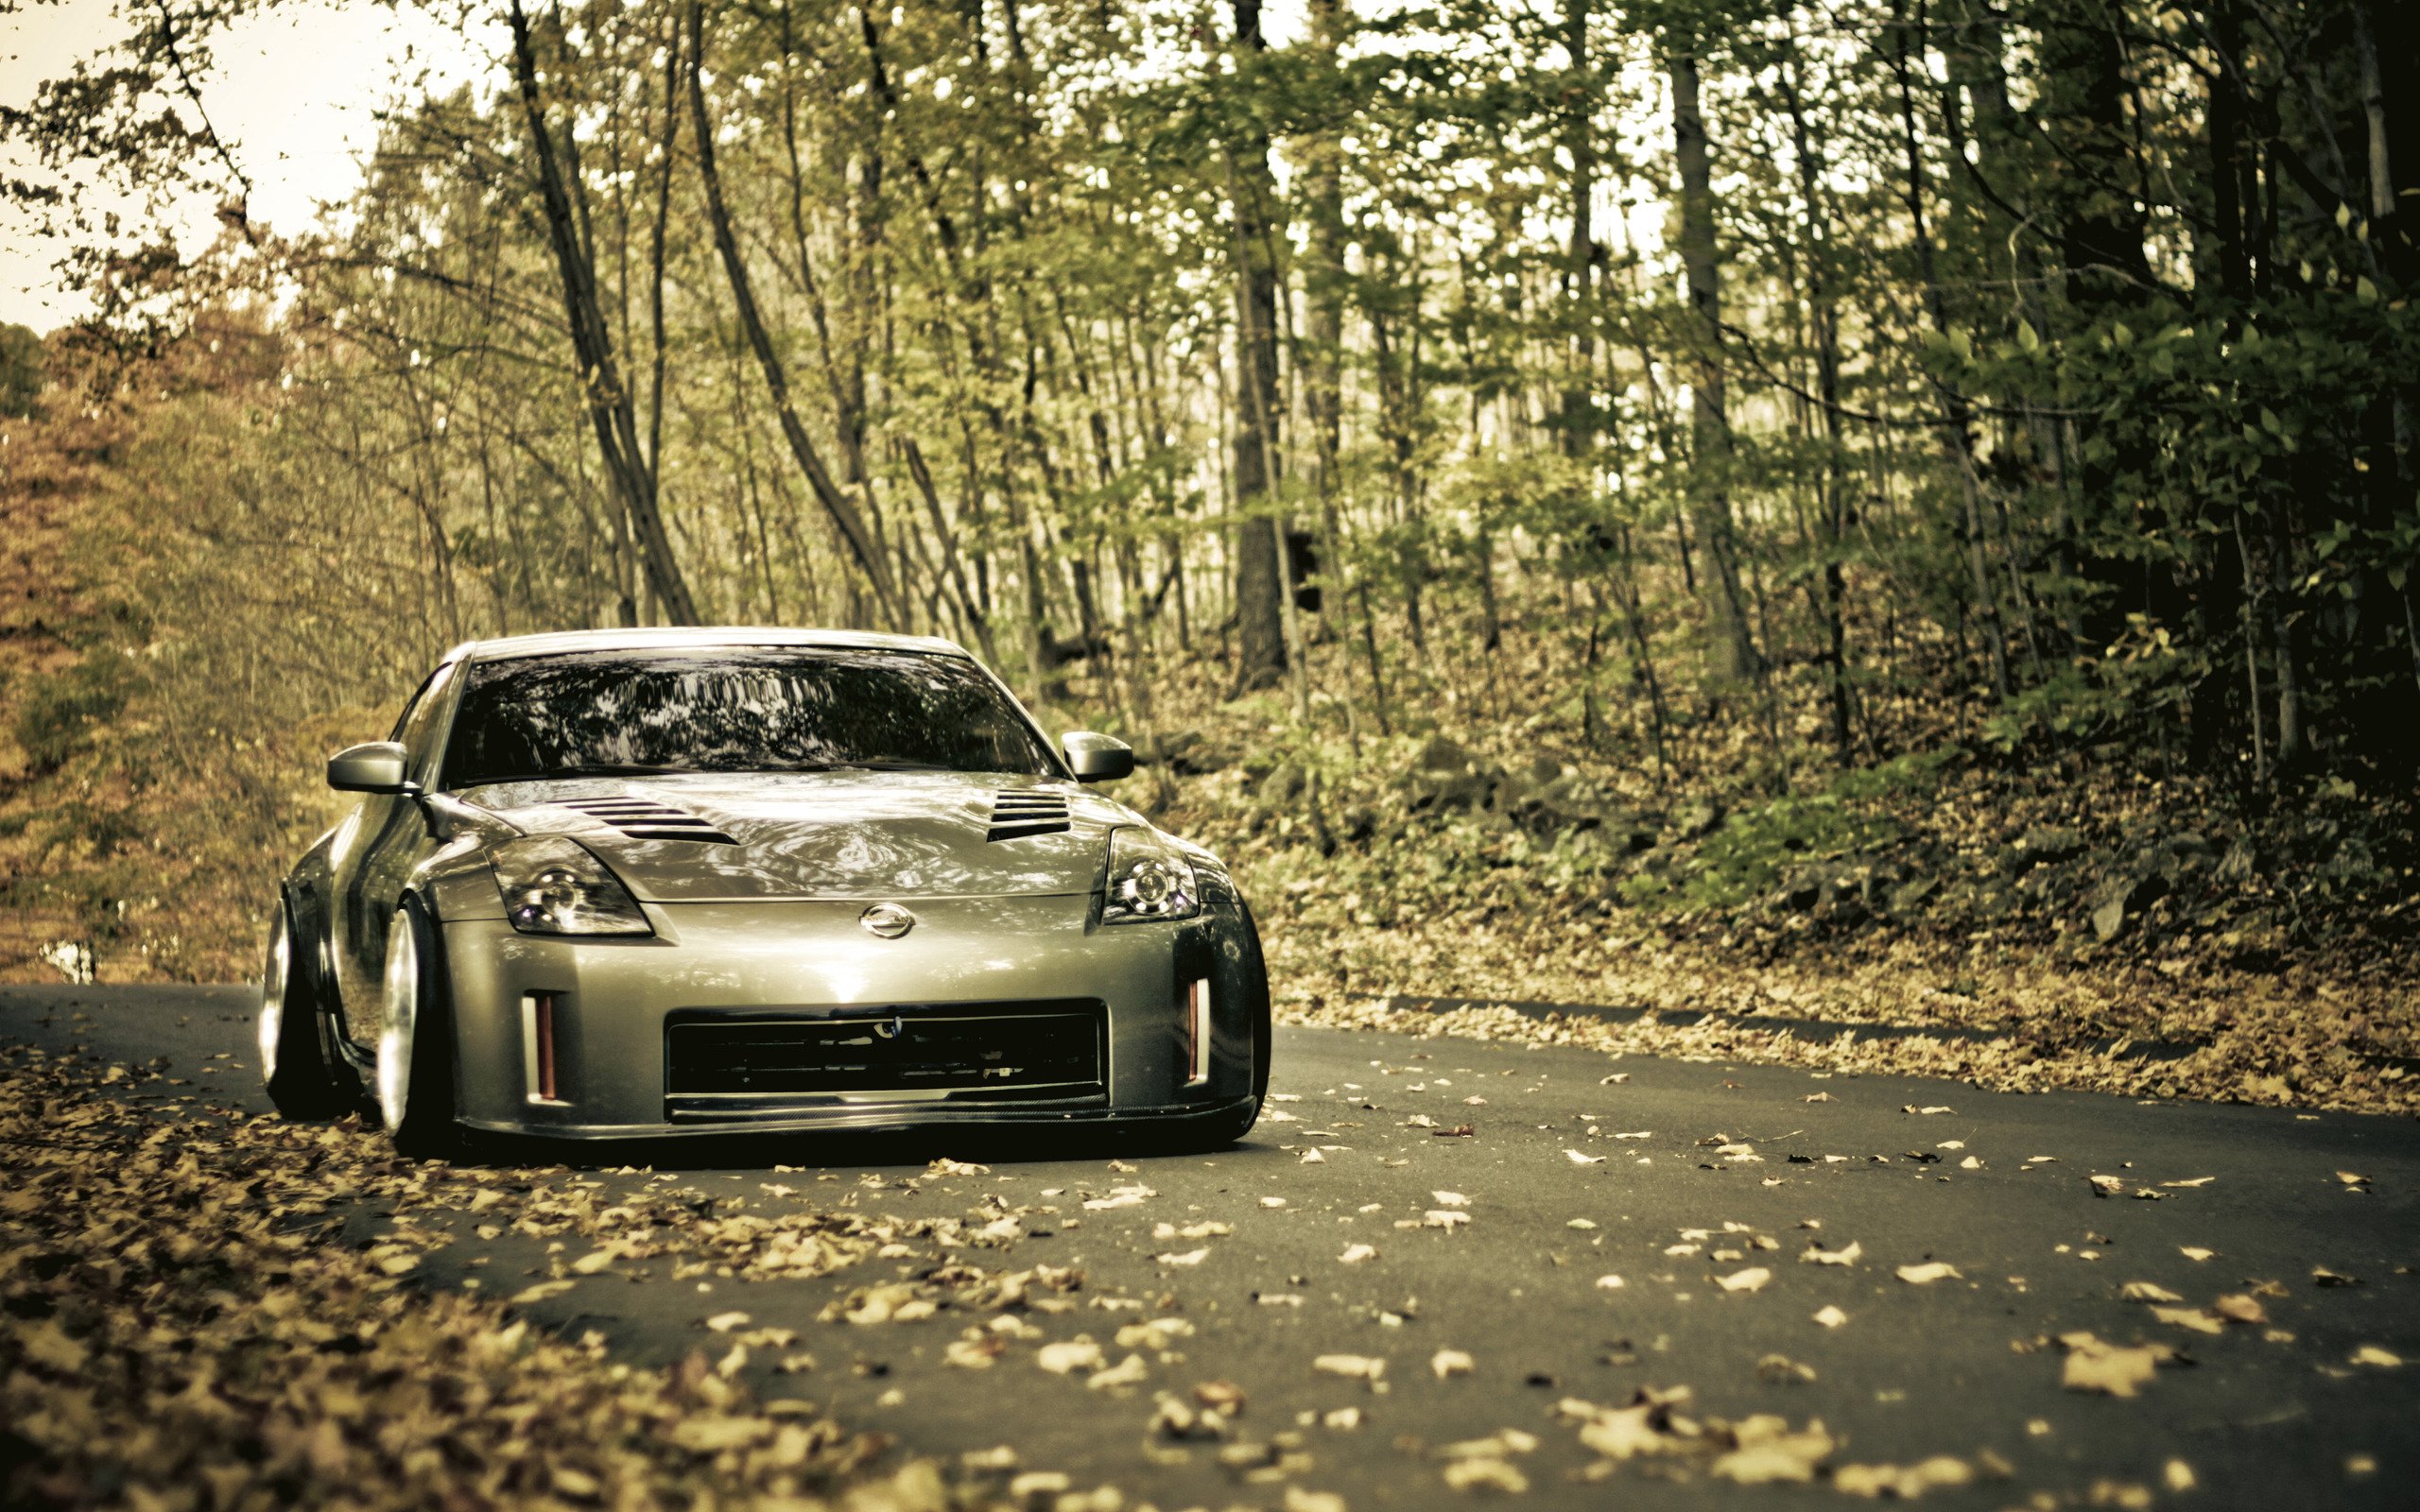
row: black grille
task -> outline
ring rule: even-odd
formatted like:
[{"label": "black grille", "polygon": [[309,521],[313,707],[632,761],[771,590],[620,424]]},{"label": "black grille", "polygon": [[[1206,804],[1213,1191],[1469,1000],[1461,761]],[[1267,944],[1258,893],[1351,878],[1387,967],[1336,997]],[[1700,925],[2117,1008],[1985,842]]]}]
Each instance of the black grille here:
[{"label": "black grille", "polygon": [[894,1102],[1098,1102],[1106,1099],[1105,1009],[1096,999],[862,1009],[821,1018],[773,1017],[698,1010],[674,1014],[666,1025],[666,1101],[673,1119],[769,1117],[804,1106]]},{"label": "black grille", "polygon": [[1035,835],[1068,832],[1071,827],[1067,801],[1063,796],[1043,792],[1002,792],[995,796],[986,841],[1002,841]]},{"label": "black grille", "polygon": [[628,797],[567,800],[560,805],[606,823],[630,838],[651,840],[685,840],[702,843],[732,845],[738,842],[709,822],[665,804],[648,799]]}]

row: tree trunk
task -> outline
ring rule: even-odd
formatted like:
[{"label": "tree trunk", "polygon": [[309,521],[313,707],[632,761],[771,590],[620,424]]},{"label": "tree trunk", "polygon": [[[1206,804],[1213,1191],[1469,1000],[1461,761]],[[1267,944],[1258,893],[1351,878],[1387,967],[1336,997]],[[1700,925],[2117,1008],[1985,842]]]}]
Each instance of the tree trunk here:
[{"label": "tree trunk", "polygon": [[1777,80],[1789,119],[1801,198],[1804,202],[1808,244],[1805,273],[1825,447],[1820,499],[1823,593],[1818,604],[1827,639],[1827,704],[1835,749],[1845,766],[1853,753],[1852,714],[1846,661],[1844,556],[1846,548],[1847,481],[1844,475],[1846,444],[1842,432],[1838,318],[1832,288],[1829,227],[1821,196],[1824,168],[1811,137],[1797,83],[1795,56],[1784,55]]},{"label": "tree trunk", "polygon": [[[1244,690],[1267,689],[1284,678],[1288,668],[1284,605],[1283,516],[1274,529],[1254,514],[1270,512],[1278,483],[1280,399],[1276,326],[1277,275],[1271,252],[1270,215],[1276,199],[1267,135],[1258,129],[1229,150],[1229,173],[1235,236],[1236,320],[1236,360],[1237,402],[1233,450],[1236,526],[1237,688]],[[1264,48],[1260,0],[1233,0],[1237,73],[1252,74]]]},{"label": "tree trunk", "polygon": [[593,249],[579,234],[562,168],[540,93],[532,29],[521,0],[512,0],[509,15],[513,43],[513,72],[525,124],[529,135],[560,288],[592,424],[606,472],[636,534],[638,550],[651,590],[665,616],[683,626],[698,623],[696,608],[658,507],[656,475],[642,446],[631,393],[620,373],[598,299]]},{"label": "tree trunk", "polygon": [[1592,222],[1595,167],[1593,106],[1599,96],[1591,77],[1588,47],[1589,0],[1566,0],[1563,43],[1572,84],[1565,90],[1570,111],[1564,124],[1565,146],[1571,161],[1569,198],[1572,221],[1564,261],[1562,295],[1570,331],[1560,421],[1562,449],[1566,456],[1582,459],[1592,452],[1595,438],[1593,303],[1593,251]]},{"label": "tree trunk", "polygon": [[[1962,498],[1964,554],[1977,613],[1981,623],[1996,698],[2005,704],[2012,693],[2007,640],[1998,600],[1987,560],[1983,503],[1974,451],[1972,415],[1966,396],[1946,384],[1934,385],[1942,412],[1941,443]],[[1905,192],[1926,312],[1934,333],[1946,337],[1950,333],[1950,317],[1936,267],[1927,219],[1926,175],[1911,79],[1911,57],[1923,40],[1904,18],[1904,0],[1894,0],[1892,63],[1898,95],[1906,167]]]},{"label": "tree trunk", "polygon": [[1699,60],[1685,48],[1674,52],[1668,64],[1680,184],[1680,249],[1691,308],[1696,317],[1691,404],[1691,529],[1705,561],[1698,579],[1708,611],[1707,671],[1716,689],[1760,675],[1763,664],[1752,636],[1741,589],[1729,489],[1732,439],[1725,405],[1720,301],[1720,267],[1714,223],[1709,145],[1701,104]]},{"label": "tree trunk", "polygon": [[701,83],[703,39],[701,4],[693,0],[687,10],[690,99],[700,168],[716,242],[740,323],[758,362],[784,435],[796,462],[863,573],[887,626],[905,627],[908,614],[880,547],[854,502],[841,492],[804,429],[790,396],[786,374],[754,299],[747,266],[735,237],[715,157],[714,129]]}]

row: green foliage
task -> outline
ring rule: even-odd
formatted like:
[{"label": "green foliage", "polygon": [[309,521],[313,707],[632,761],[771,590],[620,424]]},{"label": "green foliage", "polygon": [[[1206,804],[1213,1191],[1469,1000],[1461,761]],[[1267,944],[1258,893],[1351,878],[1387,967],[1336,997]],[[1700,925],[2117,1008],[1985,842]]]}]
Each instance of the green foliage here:
[{"label": "green foliage", "polygon": [[1839,772],[1819,791],[1770,799],[1737,810],[1675,865],[1633,872],[1616,883],[1616,892],[1626,903],[1660,910],[1736,910],[1766,900],[1790,868],[1813,862],[1837,861],[1887,849],[1904,839],[1908,829],[1893,812],[1933,791],[1959,757],[1953,749],[1911,753],[1876,765]]}]

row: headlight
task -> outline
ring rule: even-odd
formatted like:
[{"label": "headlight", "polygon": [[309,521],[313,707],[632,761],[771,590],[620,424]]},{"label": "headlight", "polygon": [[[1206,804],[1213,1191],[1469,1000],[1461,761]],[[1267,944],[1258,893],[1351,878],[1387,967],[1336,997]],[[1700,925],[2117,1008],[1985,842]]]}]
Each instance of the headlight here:
[{"label": "headlight", "polygon": [[1109,850],[1103,919],[1105,924],[1132,923],[1192,918],[1200,912],[1199,885],[1190,864],[1171,842],[1150,828],[1125,827],[1114,831]]},{"label": "headlight", "polygon": [[651,925],[627,888],[596,855],[576,841],[557,834],[516,837],[490,850],[490,860],[510,923],[521,933],[599,936],[651,936]]}]

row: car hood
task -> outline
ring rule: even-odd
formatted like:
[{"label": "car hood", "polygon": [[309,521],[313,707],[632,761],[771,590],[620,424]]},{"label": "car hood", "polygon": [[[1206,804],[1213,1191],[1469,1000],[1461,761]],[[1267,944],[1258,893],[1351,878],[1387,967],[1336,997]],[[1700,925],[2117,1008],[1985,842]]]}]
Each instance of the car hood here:
[{"label": "car hood", "polygon": [[1128,810],[1070,782],[993,774],[835,772],[795,774],[691,775],[496,783],[457,795],[529,833],[564,833],[599,854],[641,899],[664,902],[783,899],[856,900],[1080,894],[1098,886],[1110,830],[1142,821]]}]

